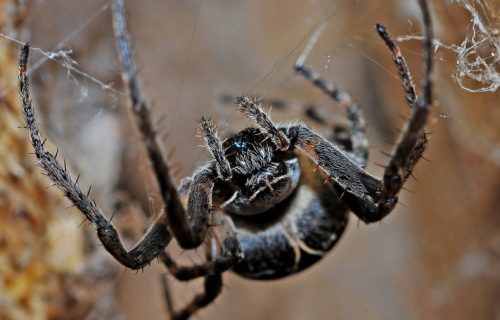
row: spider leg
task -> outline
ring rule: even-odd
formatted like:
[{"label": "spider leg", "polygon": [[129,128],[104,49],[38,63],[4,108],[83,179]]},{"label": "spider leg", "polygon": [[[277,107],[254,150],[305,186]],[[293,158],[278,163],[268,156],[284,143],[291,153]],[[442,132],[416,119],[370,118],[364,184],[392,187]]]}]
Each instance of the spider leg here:
[{"label": "spider leg", "polygon": [[[244,97],[246,103],[240,103],[239,107],[244,113],[249,115],[260,127],[267,126],[273,127],[279,132],[285,135],[289,145],[288,150],[299,148],[325,172],[329,180],[334,182],[334,187],[340,196],[351,210],[357,213],[363,221],[371,222],[374,219],[378,219],[378,196],[382,188],[382,182],[364,171],[356,161],[350,157],[337,146],[333,144],[325,138],[303,125],[290,126],[284,127],[276,127],[268,116],[256,102],[249,98]],[[347,201],[344,197],[348,197]]]},{"label": "spider leg", "polygon": [[405,59],[401,52],[399,48],[394,42],[390,34],[386,28],[382,25],[377,23],[375,26],[376,30],[390,51],[393,57],[393,60],[398,70],[399,75],[404,89],[407,102],[410,107],[411,108],[415,106],[417,101],[417,96],[415,86],[413,82],[412,77]]},{"label": "spider leg", "polygon": [[165,215],[161,214],[133,249],[127,252],[123,246],[117,233],[113,226],[104,215],[99,207],[81,189],[76,181],[72,178],[68,172],[44,146],[35,112],[31,102],[27,69],[27,63],[29,52],[29,45],[25,44],[21,50],[19,64],[19,84],[25,122],[39,165],[43,171],[86,217],[96,229],[98,237],[106,249],[123,265],[133,269],[139,269],[143,267],[158,255],[164,249],[171,239],[171,235],[167,228],[167,223]]},{"label": "spider leg", "polygon": [[407,101],[411,109],[411,114],[400,135],[384,173],[383,184],[382,198],[388,199],[396,195],[402,187],[404,183],[410,175],[416,163],[422,155],[427,143],[427,138],[423,128],[427,120],[432,102],[432,81],[431,77],[432,65],[432,46],[433,32],[432,23],[427,2],[424,0],[419,0],[423,16],[424,36],[423,46],[424,48],[424,78],[422,84],[422,96],[418,99],[415,91],[415,87],[412,81],[411,76],[404,58],[401,54],[399,48],[395,45],[386,29],[382,25],[378,24],[376,26],[377,31],[387,45],[391,52],[401,78]]},{"label": "spider leg", "polygon": [[222,145],[222,142],[218,136],[216,130],[215,126],[211,119],[209,119],[202,117],[200,124],[200,130],[205,140],[207,148],[214,159],[216,163],[217,174],[221,180],[230,180],[232,176],[230,165],[225,155],[225,151]]},{"label": "spider leg", "polygon": [[[264,105],[270,106],[274,109],[280,110],[284,110],[295,109],[294,107],[298,107],[302,112],[304,116],[322,125],[332,125],[324,115],[318,112],[318,106],[306,103],[302,101],[298,100],[286,100],[278,98],[263,97],[259,97],[258,101]],[[224,93],[219,96],[220,103],[229,105],[233,106],[234,104],[238,102],[239,96],[228,94],[230,93]]]},{"label": "spider leg", "polygon": [[196,295],[193,300],[179,311],[175,311],[171,297],[171,291],[168,283],[167,274],[162,276],[162,283],[168,311],[171,319],[174,320],[179,320],[188,319],[200,309],[205,307],[214,301],[221,292],[222,290],[222,275],[220,274],[209,275],[204,278],[204,291]]},{"label": "spider leg", "polygon": [[240,112],[241,112],[256,122],[265,133],[267,133],[270,138],[274,143],[280,150],[286,150],[289,148],[289,144],[288,137],[276,127],[267,114],[263,110],[259,101],[253,98],[247,96],[243,96],[238,98],[237,105]]},{"label": "spider leg", "polygon": [[222,255],[212,254],[212,259],[209,259],[203,264],[191,266],[179,266],[167,252],[162,252],[160,259],[174,277],[180,281],[189,281],[194,279],[212,274],[222,273],[228,270],[238,263],[243,257],[242,253],[236,238],[234,237],[228,237],[224,239],[222,251]]},{"label": "spider leg", "polygon": [[116,41],[122,67],[122,77],[129,90],[132,113],[140,131],[150,159],[160,190],[165,206],[166,217],[171,231],[182,248],[188,249],[195,248],[203,242],[207,227],[206,222],[211,209],[211,195],[213,182],[206,180],[213,175],[205,171],[196,178],[199,183],[193,183],[191,194],[188,201],[188,213],[184,208],[172,178],[152,121],[150,110],[142,95],[137,77],[137,73],[133,58],[133,53],[130,43],[130,37],[127,30],[123,0],[113,0],[113,22]]},{"label": "spider leg", "polygon": [[317,164],[319,169],[326,175],[326,181],[331,181],[335,191],[345,204],[365,222],[379,221],[378,202],[378,195],[382,188],[382,182],[366,172],[353,160],[341,150],[322,136],[303,125],[281,127],[291,141],[291,148],[298,148],[312,160]]},{"label": "spider leg", "polygon": [[[362,144],[353,143],[351,132],[356,131],[358,136],[353,137],[360,139],[359,134],[365,134],[365,122],[362,116],[361,112],[359,112],[357,117],[348,115],[349,127],[343,123],[331,121],[322,113],[317,110],[319,110],[318,106],[308,104],[298,100],[290,101],[277,98],[270,98],[264,97],[258,99],[262,104],[270,106],[274,109],[283,110],[290,109],[293,107],[298,107],[305,117],[315,122],[320,125],[331,127],[331,135],[327,136],[331,142],[340,146],[354,159],[363,167],[366,165],[368,154],[367,146],[365,148],[366,152],[363,152],[364,156],[359,158],[360,151],[357,157],[353,152],[353,144],[358,147]],[[220,96],[221,103],[233,104],[238,101],[238,97],[226,93]],[[360,125],[364,128],[362,130],[358,129]],[[368,140],[364,137],[366,144],[368,144]]]},{"label": "spider leg", "polygon": [[371,222],[378,221],[388,214],[397,204],[397,195],[422,154],[427,140],[423,130],[430,110],[432,95],[431,89],[432,49],[432,25],[426,0],[418,0],[423,14],[424,36],[424,77],[422,87],[423,94],[411,111],[411,115],[404,129],[392,154],[381,181],[354,166],[346,156],[324,138],[304,126],[297,126],[284,129],[291,142],[291,146],[299,148],[305,153],[324,170],[347,206],[365,222]]},{"label": "spider leg", "polygon": [[[187,200],[185,205],[186,211],[183,210],[182,215],[189,217],[186,221],[188,225],[186,232],[181,235],[183,241],[188,241],[187,243],[196,247],[200,245],[205,240],[210,222],[212,210],[212,195],[216,173],[213,167],[209,166],[205,166],[196,171],[192,178],[184,179],[180,185],[179,191]],[[190,249],[194,247],[187,246],[182,242],[178,243],[185,249]]]},{"label": "spider leg", "polygon": [[295,69],[296,73],[302,76],[313,83],[312,84],[346,109],[346,113],[351,129],[351,133],[352,153],[356,162],[365,167],[368,156],[368,140],[366,136],[366,122],[358,105],[353,100],[347,92],[341,90],[333,84],[323,79],[319,73],[309,68],[305,65],[305,61],[318,39],[324,27],[320,27],[313,35],[295,64]]},{"label": "spider leg", "polygon": [[[366,136],[366,123],[363,115],[359,107],[356,104],[352,103],[346,108],[346,115],[349,122],[349,128],[343,125],[337,124],[331,124],[333,137],[332,138],[333,142],[343,147],[351,157],[355,161],[362,167],[365,167],[369,155],[368,144],[368,140]],[[316,110],[312,108],[305,110],[305,114],[312,118],[326,123],[328,121]]]},{"label": "spider leg", "polygon": [[204,291],[196,295],[190,303],[179,311],[175,311],[171,297],[167,276],[163,276],[163,283],[166,300],[171,319],[187,319],[200,309],[210,304],[222,292],[222,273],[232,267],[243,258],[237,239],[233,237],[229,237],[224,240],[222,252],[222,255],[218,255],[216,245],[213,238],[210,239],[210,247],[207,251],[207,262],[201,265],[186,267],[178,266],[172,258],[165,252],[160,255],[161,259],[171,274],[179,280],[184,281],[188,281],[200,277],[204,277]]},{"label": "spider leg", "polygon": [[[290,141],[286,134],[279,130],[271,120],[268,114],[263,111],[260,102],[253,98],[244,96],[239,98],[237,103],[240,111],[251,118],[253,120],[266,132],[270,135],[270,137],[276,141],[275,143],[280,149],[285,150],[290,149]],[[361,168],[366,163],[367,151],[367,140],[364,141],[365,146],[361,146],[360,143],[356,144],[356,133],[356,127],[362,122],[364,127],[364,120],[360,114],[354,113],[350,114],[349,111],[354,109],[347,108],[353,130],[351,140],[353,146],[352,151],[354,152],[346,152]],[[359,129],[357,132],[360,133]]]}]

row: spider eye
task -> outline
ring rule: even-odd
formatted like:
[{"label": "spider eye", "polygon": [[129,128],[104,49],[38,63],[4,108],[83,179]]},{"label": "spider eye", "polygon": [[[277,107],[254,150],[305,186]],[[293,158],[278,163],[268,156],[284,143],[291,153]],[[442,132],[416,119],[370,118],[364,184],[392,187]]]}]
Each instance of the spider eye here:
[{"label": "spider eye", "polygon": [[246,148],[247,146],[247,145],[246,141],[241,140],[237,140],[234,142],[234,146],[237,148],[242,150]]}]

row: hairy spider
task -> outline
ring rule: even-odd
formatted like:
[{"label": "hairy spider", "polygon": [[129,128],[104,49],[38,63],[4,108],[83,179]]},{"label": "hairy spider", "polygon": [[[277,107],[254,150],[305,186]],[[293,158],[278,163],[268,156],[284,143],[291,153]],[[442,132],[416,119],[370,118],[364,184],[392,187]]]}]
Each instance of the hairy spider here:
[{"label": "hairy spider", "polygon": [[[305,269],[322,258],[337,242],[347,225],[349,210],[366,223],[379,221],[392,211],[398,202],[397,195],[424,151],[427,141],[423,128],[431,108],[432,26],[428,6],[425,0],[419,0],[423,16],[424,42],[424,76],[421,95],[418,99],[406,62],[384,26],[377,24],[375,28],[390,50],[402,81],[411,114],[392,153],[381,180],[364,171],[368,153],[364,119],[358,107],[348,94],[322,79],[319,74],[306,67],[304,62],[319,35],[319,31],[313,36],[295,65],[296,71],[345,108],[350,125],[350,136],[348,140],[335,136],[329,140],[302,124],[279,126],[274,124],[255,99],[243,96],[237,100],[238,109],[255,123],[256,127],[246,128],[223,141],[218,136],[213,122],[206,118],[201,118],[200,131],[213,159],[195,171],[191,177],[183,179],[177,189],[173,183],[168,166],[156,135],[148,108],[141,94],[126,26],[123,0],[113,0],[114,31],[121,61],[123,78],[129,89],[132,113],[141,133],[159,185],[165,208],[139,242],[129,252],[124,248],[112,224],[58,161],[57,154],[52,154],[45,149],[30,97],[27,67],[29,44],[22,47],[19,64],[19,85],[26,125],[39,164],[42,169],[96,228],[98,237],[108,252],[127,268],[141,269],[158,256],[173,276],[183,281],[204,277],[204,290],[179,312],[174,310],[166,281],[167,303],[171,318],[185,319],[213,301],[222,289],[222,272],[230,270],[246,278],[264,280],[285,277]],[[207,260],[205,264],[185,267],[178,265],[165,250],[173,236],[183,249],[196,248],[203,244],[207,245]],[[220,242],[216,243],[214,233],[209,232],[215,214],[225,217],[228,232]],[[310,112],[310,116],[320,121],[325,120]]]}]

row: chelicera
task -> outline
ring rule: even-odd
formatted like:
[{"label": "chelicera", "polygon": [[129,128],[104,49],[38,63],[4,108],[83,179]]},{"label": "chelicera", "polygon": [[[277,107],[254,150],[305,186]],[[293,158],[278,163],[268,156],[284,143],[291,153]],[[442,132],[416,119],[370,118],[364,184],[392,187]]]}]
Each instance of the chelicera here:
[{"label": "chelicera", "polygon": [[[366,223],[379,221],[392,211],[398,202],[397,196],[423,152],[427,142],[424,126],[431,107],[432,28],[428,6],[425,0],[419,0],[423,16],[423,41],[424,73],[421,94],[418,98],[406,62],[385,28],[377,23],[376,30],[390,50],[399,73],[411,114],[392,153],[381,180],[364,170],[368,155],[368,144],[365,132],[365,122],[359,108],[347,93],[340,90],[303,63],[320,33],[314,35],[295,65],[296,72],[344,107],[350,125],[348,139],[343,135],[324,137],[301,123],[276,125],[255,98],[244,96],[237,100],[237,108],[252,121],[255,126],[246,128],[224,140],[219,137],[211,119],[201,118],[200,131],[212,159],[195,171],[191,177],[183,179],[177,188],[173,182],[168,165],[157,138],[150,114],[139,87],[126,25],[123,0],[114,0],[113,5],[114,29],[121,60],[124,82],[128,85],[132,113],[142,135],[165,204],[165,208],[139,242],[129,251],[124,248],[116,231],[110,221],[57,160],[57,154],[50,153],[44,146],[30,97],[27,67],[29,45],[23,46],[20,57],[19,72],[20,92],[26,124],[40,167],[95,227],[98,236],[107,251],[126,267],[140,270],[158,256],[173,276],[182,281],[205,277],[204,291],[198,295],[185,307],[176,312],[167,293],[167,303],[171,318],[185,319],[212,302],[222,290],[222,274],[229,269],[246,278],[262,280],[286,277],[307,268],[322,258],[337,242],[347,225],[349,210]],[[191,249],[207,245],[207,262],[201,265],[179,266],[165,249],[173,237],[183,249]],[[211,231],[215,217],[222,217],[226,231],[223,237]],[[319,121],[324,121],[318,115],[305,112]],[[334,127],[332,132],[342,132],[340,128]]]}]

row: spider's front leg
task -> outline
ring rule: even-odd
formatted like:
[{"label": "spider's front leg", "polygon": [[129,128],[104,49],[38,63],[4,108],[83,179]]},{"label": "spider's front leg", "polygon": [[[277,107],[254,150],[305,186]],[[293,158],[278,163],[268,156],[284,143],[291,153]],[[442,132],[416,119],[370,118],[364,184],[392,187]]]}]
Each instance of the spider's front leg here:
[{"label": "spider's front leg", "polygon": [[156,134],[152,121],[149,108],[143,98],[137,78],[132,49],[130,43],[130,38],[127,29],[125,14],[125,10],[123,0],[115,0],[112,7],[113,11],[113,20],[114,32],[122,69],[122,78],[128,87],[131,103],[131,109],[141,134],[156,177],[165,206],[166,216],[171,227],[170,229],[182,247],[189,248],[195,247],[200,244],[191,237],[191,230],[185,218],[185,212],[177,191],[170,175],[168,165],[166,161]]},{"label": "spider's front leg", "polygon": [[376,27],[378,32],[392,53],[402,81],[408,104],[411,108],[411,114],[400,135],[384,173],[383,182],[382,200],[395,196],[401,189],[403,185],[411,173],[416,163],[421,157],[427,142],[427,138],[423,129],[426,123],[432,103],[432,81],[431,77],[432,65],[432,50],[433,28],[428,5],[426,0],[418,0],[422,11],[424,31],[423,49],[424,53],[424,74],[423,78],[420,98],[417,98],[406,63],[400,52],[399,48],[395,45],[386,29],[382,26],[377,24]]},{"label": "spider's front leg", "polygon": [[382,182],[366,172],[353,160],[337,147],[331,143],[325,138],[308,128],[302,125],[281,128],[289,138],[291,143],[291,148],[298,148],[308,156],[326,175],[326,181],[331,181],[333,186],[342,202],[346,204],[360,219],[366,222],[372,222],[380,220],[380,214],[378,208],[378,195],[382,189]]},{"label": "spider's front leg", "polygon": [[140,269],[149,263],[164,249],[171,239],[170,233],[167,229],[167,221],[165,215],[161,214],[136,246],[128,252],[124,248],[115,229],[102,212],[95,202],[89,198],[89,194],[82,191],[78,184],[78,179],[74,180],[63,166],[57,161],[56,156],[45,149],[40,132],[38,122],[31,102],[27,69],[27,64],[29,52],[29,45],[25,44],[21,50],[19,64],[19,84],[25,122],[39,165],[44,172],[54,183],[73,203],[95,227],[99,238],[104,246],[121,264],[132,269]]},{"label": "spider's front leg", "polygon": [[[350,99],[347,93],[332,93],[332,91],[341,91],[332,84],[321,78],[319,74],[311,70],[302,64],[301,67],[296,66],[296,71],[307,79],[312,81],[314,85],[330,96],[343,96],[341,105],[345,106],[346,115],[349,122],[348,125],[328,119],[325,115],[318,111],[318,106],[304,103],[301,101],[290,101],[279,99],[263,97],[258,99],[261,104],[271,106],[273,109],[284,110],[290,109],[292,106],[299,107],[302,112],[304,117],[309,119],[320,125],[331,127],[331,135],[327,135],[328,140],[336,145],[340,146],[347,154],[361,166],[365,167],[368,156],[368,140],[366,136],[366,123],[360,108]],[[229,94],[225,94],[221,96],[221,103],[237,103],[240,98]]]},{"label": "spider's front leg", "polygon": [[122,77],[129,90],[132,113],[140,131],[158,183],[165,206],[165,212],[171,232],[181,247],[185,249],[192,249],[197,247],[205,240],[212,203],[212,194],[214,175],[210,169],[202,169],[196,173],[191,184],[187,205],[187,209],[185,209],[169,171],[169,168],[155,130],[149,108],[142,96],[139,84],[131,46],[125,18],[125,10],[123,0],[113,0],[113,21],[114,31],[122,68]]},{"label": "spider's front leg", "polygon": [[[404,129],[392,154],[381,181],[363,171],[359,168],[346,156],[322,137],[305,127],[300,126],[288,128],[286,132],[293,144],[305,153],[324,170],[346,205],[361,219],[366,222],[378,221],[387,215],[395,206],[398,200],[397,195],[423,153],[427,140],[423,129],[428,116],[432,98],[431,92],[432,46],[432,25],[426,0],[419,0],[423,16],[424,36],[424,78],[422,86],[422,97],[417,101],[410,75],[405,62],[401,55],[399,50],[394,44],[384,27],[377,25],[377,30],[393,53],[394,59],[402,79],[408,103],[412,108],[410,117]],[[312,79],[318,87],[325,87],[324,91],[328,92],[327,87],[323,85],[320,78],[310,74],[305,76]],[[310,72],[305,69],[298,72]],[[338,99],[337,94],[331,96]]]}]

